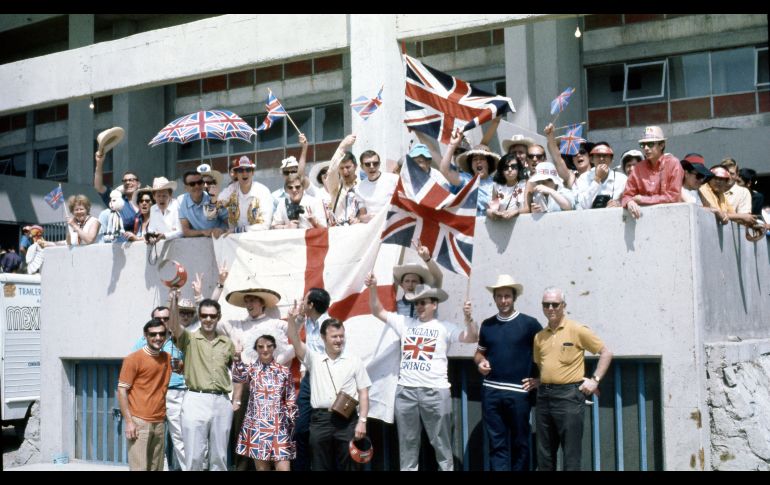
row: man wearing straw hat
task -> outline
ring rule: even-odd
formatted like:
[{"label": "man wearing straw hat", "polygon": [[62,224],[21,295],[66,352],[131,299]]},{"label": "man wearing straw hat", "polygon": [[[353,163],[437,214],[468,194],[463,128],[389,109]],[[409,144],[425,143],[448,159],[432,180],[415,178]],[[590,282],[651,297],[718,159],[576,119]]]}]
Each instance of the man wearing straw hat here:
[{"label": "man wearing straw hat", "polygon": [[621,200],[621,205],[628,210],[634,219],[641,217],[640,206],[679,202],[684,172],[678,159],[669,153],[665,153],[666,140],[660,126],[646,126],[643,137],[638,141],[646,159],[637,164],[628,179],[624,193]]},{"label": "man wearing straw hat", "polygon": [[[286,322],[266,315],[266,310],[275,309],[281,297],[278,293],[272,290],[263,288],[252,288],[230,292],[225,300],[232,305],[247,309],[248,313],[246,319],[225,321],[217,328],[217,332],[230,338],[236,344],[236,351],[241,351],[241,358],[246,367],[258,359],[258,355],[254,349],[257,338],[262,335],[271,335],[276,339],[275,359],[279,364],[289,366],[294,356],[294,349],[288,342]],[[234,412],[230,443],[233,448],[236,443],[246,411],[247,406],[242,406]],[[239,455],[234,455],[236,470],[246,470],[249,465],[250,460],[246,457]],[[248,402],[248,386],[243,386],[243,392],[241,396],[233,396],[233,401]]]},{"label": "man wearing straw hat", "polygon": [[482,322],[479,334],[479,340],[474,359],[479,371],[484,377],[482,388],[482,411],[484,424],[489,440],[490,466],[493,471],[528,471],[530,459],[529,441],[530,429],[531,392],[535,387],[533,378],[538,376],[533,360],[533,337],[543,328],[536,319],[515,310],[514,306],[516,299],[523,293],[523,286],[515,281],[510,275],[501,274],[493,285],[486,287],[492,294],[498,313]]},{"label": "man wearing straw hat", "polygon": [[452,185],[451,189],[452,193],[458,193],[475,175],[479,176],[479,187],[477,201],[477,217],[485,217],[493,189],[493,179],[491,175],[495,171],[497,162],[502,158],[492,151],[485,145],[476,145],[470,150],[457,157],[457,166],[451,165],[452,156],[464,136],[456,129],[452,135],[448,149],[441,161],[440,168],[441,172]]},{"label": "man wearing straw hat", "polygon": [[435,316],[439,302],[447,301],[448,295],[443,290],[420,284],[406,298],[415,303],[416,317],[412,318],[385,311],[377,294],[377,280],[373,273],[369,273],[365,281],[370,290],[370,307],[372,314],[390,326],[400,336],[402,354],[395,403],[395,413],[399,439],[401,471],[417,471],[422,422],[435,452],[440,471],[452,471],[454,466],[451,442],[451,407],[450,384],[447,377],[448,360],[447,353],[450,344],[458,342],[475,343],[478,337],[477,328],[471,317],[471,305],[469,301],[464,304],[465,329],[461,330],[457,325],[437,320]]},{"label": "man wearing straw hat", "polygon": [[436,262],[432,260],[429,249],[416,241],[418,255],[427,264],[413,263],[398,265],[393,268],[394,283],[400,287],[403,291],[403,296],[397,302],[396,314],[412,317],[415,317],[415,307],[414,303],[406,298],[408,294],[413,293],[417,285],[423,284],[437,288],[441,288],[443,279],[443,275],[440,268]]}]

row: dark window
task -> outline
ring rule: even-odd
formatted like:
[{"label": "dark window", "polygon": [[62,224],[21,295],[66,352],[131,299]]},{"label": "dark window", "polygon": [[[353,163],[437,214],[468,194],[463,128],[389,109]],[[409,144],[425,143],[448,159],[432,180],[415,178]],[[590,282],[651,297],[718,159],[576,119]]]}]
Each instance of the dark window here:
[{"label": "dark window", "polygon": [[68,150],[66,145],[58,147],[39,150],[35,151],[35,159],[34,174],[35,178],[60,181],[67,181],[68,161]]},{"label": "dark window", "polygon": [[22,177],[26,176],[26,153],[19,153],[17,154],[0,156],[0,175],[18,176]]}]

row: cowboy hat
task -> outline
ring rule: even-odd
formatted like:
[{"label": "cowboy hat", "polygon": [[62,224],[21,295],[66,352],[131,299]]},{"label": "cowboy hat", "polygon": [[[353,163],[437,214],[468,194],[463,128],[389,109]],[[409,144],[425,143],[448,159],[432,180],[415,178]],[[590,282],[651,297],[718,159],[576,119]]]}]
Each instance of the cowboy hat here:
[{"label": "cowboy hat", "polygon": [[165,177],[154,177],[153,182],[151,189],[152,192],[164,190],[170,190],[173,192],[177,187],[177,181],[170,181]]},{"label": "cowboy hat", "polygon": [[423,284],[432,285],[434,284],[434,278],[425,265],[417,263],[410,264],[407,264],[395,266],[393,270],[394,281],[399,285],[406,274],[416,274],[420,277]]},{"label": "cowboy hat", "polygon": [[502,142],[503,152],[508,153],[511,146],[519,145],[523,145],[529,147],[535,144],[534,140],[518,133],[517,135],[513,135],[510,139],[503,140]]},{"label": "cowboy hat", "polygon": [[97,138],[98,146],[98,150],[101,154],[103,156],[118,144],[121,142],[125,135],[124,129],[120,127],[113,127],[98,134]]},{"label": "cowboy hat", "polygon": [[311,169],[309,173],[309,177],[311,184],[318,188],[323,188],[323,185],[319,184],[317,180],[318,176],[322,169],[329,167],[330,163],[328,160],[324,162],[320,162],[315,164]]},{"label": "cowboy hat", "polygon": [[193,301],[187,298],[182,298],[178,300],[178,307],[181,311],[181,309],[188,310],[193,310],[197,309]]},{"label": "cowboy hat", "polygon": [[287,168],[292,168],[300,166],[297,160],[296,157],[292,156],[289,156],[289,157],[282,160],[281,163],[281,170],[283,170]]},{"label": "cowboy hat", "polygon": [[439,288],[433,288],[429,285],[421,284],[416,287],[413,293],[409,293],[405,295],[406,300],[412,302],[427,298],[434,298],[441,302],[448,300],[448,294],[443,290]]},{"label": "cowboy hat", "polygon": [[259,297],[264,301],[266,308],[278,306],[277,305],[281,298],[280,294],[270,289],[258,288],[250,288],[252,289],[239,290],[231,292],[226,296],[226,301],[232,305],[244,308],[246,307],[244,297],[248,295]]},{"label": "cowboy hat", "polygon": [[486,287],[490,292],[494,294],[494,290],[500,288],[512,288],[516,292],[516,296],[520,296],[523,292],[523,285],[516,283],[514,279],[510,275],[506,274],[502,274],[497,276],[497,281],[491,285]]},{"label": "cowboy hat", "polygon": [[467,167],[463,167],[463,166],[467,160],[475,155],[482,155],[486,157],[489,163],[489,171],[492,172],[497,162],[501,158],[498,154],[491,152],[487,145],[480,144],[475,146],[470,150],[465,152],[458,156],[456,162],[457,166],[466,171],[472,173],[470,165],[469,163]]},{"label": "cowboy hat", "polygon": [[211,168],[209,164],[204,163],[197,167],[196,171],[202,175],[207,175],[213,177],[219,187],[221,187],[223,182],[223,174],[220,172]]}]

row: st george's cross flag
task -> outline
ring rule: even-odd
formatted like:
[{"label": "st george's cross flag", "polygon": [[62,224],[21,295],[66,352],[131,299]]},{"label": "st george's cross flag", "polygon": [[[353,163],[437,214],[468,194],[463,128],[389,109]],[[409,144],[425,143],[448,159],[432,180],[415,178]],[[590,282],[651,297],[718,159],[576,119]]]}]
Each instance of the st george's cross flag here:
[{"label": "st george's cross flag", "polygon": [[405,99],[405,124],[410,128],[427,134],[448,145],[453,131],[457,128],[464,132],[491,120],[497,116],[510,112],[515,112],[511,98],[497,96],[479,89],[471,84],[430,67],[415,59],[404,55],[406,70]]},{"label": "st george's cross flag", "polygon": [[264,131],[270,128],[276,120],[282,117],[287,117],[287,112],[275,95],[268,88],[269,94],[266,103],[267,114],[261,125],[255,131]]},{"label": "st george's cross flag", "polygon": [[395,311],[395,292],[393,284],[393,267],[399,263],[401,248],[391,245],[380,245],[379,237],[384,225],[386,213],[382,211],[368,223],[306,230],[286,229],[240,233],[213,240],[215,253],[219,264],[225,262],[231,267],[219,302],[222,306],[222,320],[242,320],[246,315],[244,309],[230,305],[225,299],[228,292],[250,288],[267,288],[278,292],[281,297],[276,313],[268,316],[282,319],[295,301],[300,302],[311,287],[325,288],[330,293],[332,305],[328,311],[330,316],[345,321],[345,351],[362,359],[372,382],[369,416],[391,423],[400,363],[400,341],[396,333],[380,320],[370,314],[369,303],[369,290],[363,285],[367,273],[372,271],[378,279],[378,295],[386,311]]}]

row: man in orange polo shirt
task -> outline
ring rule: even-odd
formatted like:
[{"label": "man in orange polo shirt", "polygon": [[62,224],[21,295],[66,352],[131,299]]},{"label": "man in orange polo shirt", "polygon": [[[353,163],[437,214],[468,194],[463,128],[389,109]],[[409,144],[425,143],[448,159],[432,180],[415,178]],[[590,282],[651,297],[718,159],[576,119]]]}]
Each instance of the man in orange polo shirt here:
[{"label": "man in orange polo shirt", "polygon": [[163,471],[165,440],[166,391],[171,377],[170,355],[161,350],[167,338],[167,328],[161,320],[153,319],[144,325],[144,334],[147,344],[139,350],[127,356],[123,361],[118,384],[118,398],[121,412],[124,420],[125,434],[128,441],[128,451],[129,469],[133,471]]},{"label": "man in orange polo shirt", "polygon": [[[543,311],[548,320],[548,326],[534,336],[533,359],[540,369],[540,378],[524,379],[526,385],[531,379],[538,387],[536,414],[537,456],[538,471],[555,471],[558,448],[562,445],[564,453],[564,471],[580,470],[585,396],[596,393],[600,381],[607,372],[613,355],[599,338],[586,326],[564,317],[566,303],[563,290],[551,286],[545,290],[542,301]],[[600,356],[594,375],[590,378],[585,377],[584,355],[585,349]]]}]

